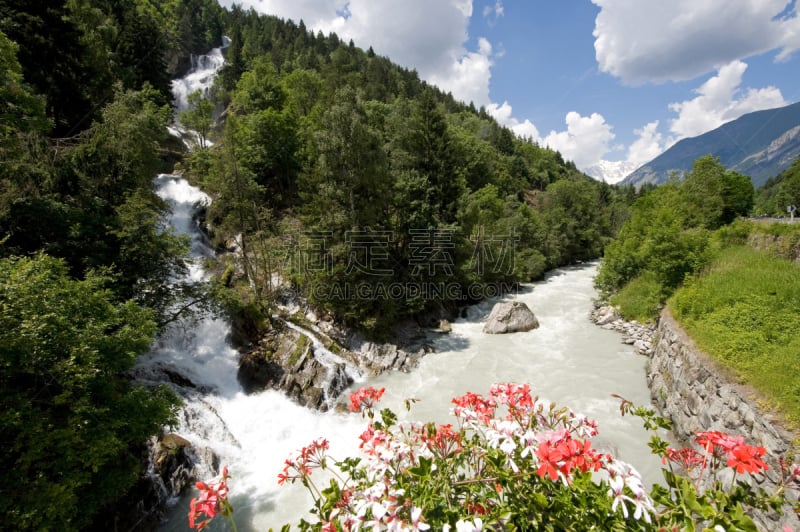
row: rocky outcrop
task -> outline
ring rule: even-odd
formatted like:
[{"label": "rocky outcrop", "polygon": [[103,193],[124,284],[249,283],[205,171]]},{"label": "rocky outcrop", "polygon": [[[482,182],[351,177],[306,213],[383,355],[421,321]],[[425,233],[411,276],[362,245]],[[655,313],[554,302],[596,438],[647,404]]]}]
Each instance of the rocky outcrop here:
[{"label": "rocky outcrop", "polygon": [[488,317],[482,332],[489,334],[501,334],[528,331],[539,327],[539,323],[535,315],[524,303],[517,301],[507,301],[496,303]]},{"label": "rocky outcrop", "polygon": [[748,236],[748,244],[758,250],[765,251],[787,259],[800,263],[800,239],[796,234],[778,235],[774,235],[763,232],[756,231]]},{"label": "rocky outcrop", "polygon": [[95,520],[92,530],[129,530],[152,531],[158,530],[164,518],[167,505],[181,495],[185,489],[198,479],[215,475],[219,469],[219,458],[209,449],[197,450],[184,438],[172,432],[152,438],[148,443],[146,472],[119,503],[103,512]]},{"label": "rocky outcrop", "polygon": [[[312,311],[301,311],[298,307],[284,311],[285,317],[273,316],[270,328],[261,337],[257,344],[241,356],[238,374],[239,381],[249,394],[268,388],[282,390],[299,404],[324,411],[334,406],[341,392],[351,384],[356,376],[374,375],[391,370],[408,371],[417,365],[420,358],[430,350],[423,343],[425,337],[421,328],[412,322],[399,323],[395,331],[396,342],[372,342],[362,334],[336,325],[330,321],[318,318]],[[399,342],[411,347],[401,348]],[[290,316],[288,310],[295,310]]]},{"label": "rocky outcrop", "polygon": [[[779,472],[778,457],[782,456],[791,448],[794,436],[782,428],[778,420],[758,407],[753,392],[739,385],[694,344],[666,309],[660,317],[647,376],[653,402],[665,416],[673,420],[673,432],[677,439],[686,442],[698,431],[717,430],[743,436],[749,443],[762,446],[767,450],[766,459],[771,468],[764,477],[758,480],[767,491],[774,491],[779,483]],[[800,519],[787,507],[783,517],[773,514],[759,514],[754,516],[762,530],[780,530],[785,524],[800,531]]]},{"label": "rocky outcrop", "polygon": [[[256,347],[243,355],[240,360],[238,378],[246,392],[251,393],[270,388],[284,391],[288,396],[302,405],[321,410],[327,410],[331,403],[354,379],[349,375],[346,359],[338,356],[325,358],[316,351],[321,348],[308,336],[290,326],[282,320],[274,319],[272,327],[261,339]],[[350,358],[350,353],[341,353],[337,354]]]}]

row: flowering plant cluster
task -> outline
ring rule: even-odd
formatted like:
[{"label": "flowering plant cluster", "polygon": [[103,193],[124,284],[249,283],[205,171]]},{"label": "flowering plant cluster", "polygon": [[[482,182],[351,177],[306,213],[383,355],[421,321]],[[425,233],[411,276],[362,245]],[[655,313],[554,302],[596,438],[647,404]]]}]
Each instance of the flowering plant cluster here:
[{"label": "flowering plant cluster", "polygon": [[229,517],[234,529],[237,529],[232,517],[233,510],[228,500],[229,489],[227,483],[228,479],[230,478],[227,467],[223,467],[222,474],[219,480],[212,482],[197,482],[196,487],[200,493],[199,497],[193,498],[190,503],[190,510],[188,516],[190,528],[204,529],[214,518],[218,513]]},{"label": "flowering plant cluster", "polygon": [[[800,487],[800,466],[781,463],[782,484],[775,495],[753,488],[742,475],[760,475],[768,469],[763,448],[747,445],[741,438],[718,432],[700,432],[695,439],[698,448],[672,449],[655,432],[669,423],[644,407],[637,408],[623,398],[621,410],[641,417],[654,434],[650,445],[668,467],[664,472],[666,483],[647,491],[638,472],[630,465],[594,448],[592,440],[599,432],[595,421],[532,395],[528,385],[505,383],[491,386],[487,397],[472,392],[453,399],[454,424],[398,422],[395,414],[386,408],[377,415],[374,408],[385,390],[366,387],[350,396],[351,411],[360,411],[369,421],[359,440],[363,456],[336,461],[328,456],[329,442],[321,437],[288,458],[277,480],[280,484],[300,482],[312,493],[314,522],[300,521],[300,530],[335,531],[380,530],[400,531],[437,530],[460,532],[483,530],[668,530],[708,528],[718,530],[756,530],[747,509],[780,509],[785,501],[785,489]],[[315,484],[315,471],[328,471],[327,480]]]}]

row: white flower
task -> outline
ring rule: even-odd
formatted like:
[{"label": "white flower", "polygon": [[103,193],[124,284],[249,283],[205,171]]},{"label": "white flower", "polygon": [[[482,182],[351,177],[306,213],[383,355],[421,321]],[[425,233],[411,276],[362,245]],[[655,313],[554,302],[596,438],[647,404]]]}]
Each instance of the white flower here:
[{"label": "white flower", "polygon": [[456,528],[457,532],[478,532],[483,530],[483,524],[481,519],[476,517],[473,521],[466,521],[460,520],[456,522]]}]

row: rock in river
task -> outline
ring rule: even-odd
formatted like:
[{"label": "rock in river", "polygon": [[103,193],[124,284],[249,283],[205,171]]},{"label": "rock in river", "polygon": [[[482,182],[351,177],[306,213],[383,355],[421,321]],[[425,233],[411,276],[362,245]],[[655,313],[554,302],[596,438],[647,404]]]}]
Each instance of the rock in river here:
[{"label": "rock in river", "polygon": [[517,301],[498,302],[493,308],[487,319],[483,329],[483,333],[494,334],[499,334],[528,331],[539,327],[539,323],[535,315],[524,303]]}]

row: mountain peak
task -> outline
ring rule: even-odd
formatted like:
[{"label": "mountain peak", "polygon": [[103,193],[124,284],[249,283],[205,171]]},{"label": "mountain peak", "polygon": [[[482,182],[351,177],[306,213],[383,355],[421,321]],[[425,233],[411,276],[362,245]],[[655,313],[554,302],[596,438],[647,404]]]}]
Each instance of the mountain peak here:
[{"label": "mountain peak", "polygon": [[581,170],[585,173],[597,180],[612,184],[622,181],[627,176],[632,172],[637,169],[638,165],[625,161],[610,161],[602,160]]},{"label": "mountain peak", "polygon": [[667,181],[671,173],[676,172],[680,174],[690,171],[695,160],[702,156],[710,154],[720,158],[721,163],[730,169],[749,176],[755,187],[763,185],[767,180],[787,168],[800,154],[800,102],[783,107],[753,112],[740,117],[700,136],[683,139],[651,161],[637,169],[620,182],[624,184],[641,185],[647,183],[661,184]]}]

